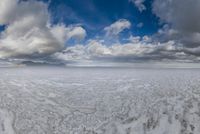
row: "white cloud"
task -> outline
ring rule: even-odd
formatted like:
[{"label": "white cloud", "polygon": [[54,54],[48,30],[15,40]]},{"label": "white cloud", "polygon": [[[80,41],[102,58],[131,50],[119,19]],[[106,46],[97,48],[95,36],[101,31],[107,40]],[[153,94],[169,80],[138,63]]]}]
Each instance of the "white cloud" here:
[{"label": "white cloud", "polygon": [[51,28],[51,32],[57,40],[61,43],[62,43],[70,39],[83,40],[87,35],[86,30],[80,26],[71,26],[67,27],[63,24],[59,24],[61,25],[56,25]]},{"label": "white cloud", "polygon": [[145,0],[128,0],[132,2],[133,2],[136,7],[137,7],[140,12],[144,11],[145,9],[146,11],[146,8],[144,4]]},{"label": "white cloud", "polygon": [[[189,57],[186,50],[185,51],[183,47],[175,45],[177,44],[175,43],[177,42],[171,41],[165,43],[153,42],[148,38],[150,37],[145,36],[141,38],[139,37],[135,37],[131,36],[130,38],[130,42],[126,43],[111,44],[110,46],[106,46],[103,42],[97,40],[93,40],[91,41],[86,45],[77,45],[70,47],[66,48],[66,50],[57,53],[52,56],[56,59],[58,59],[66,62],[93,61],[106,61],[113,62],[111,61],[120,62],[131,62],[141,60],[139,61],[153,60],[157,61],[168,60],[178,60],[176,59],[182,60],[189,59],[188,57]],[[189,51],[192,52],[192,50]]]},{"label": "white cloud", "polygon": [[109,36],[113,36],[114,35],[115,36],[122,32],[123,30],[128,29],[131,27],[131,23],[127,20],[125,19],[121,19],[115,22],[109,26],[104,28],[105,32],[106,30],[106,35]]},{"label": "white cloud", "polygon": [[90,58],[85,49],[85,46],[81,45],[74,45],[76,46],[68,47],[64,50],[62,52],[58,52],[53,55],[52,54],[52,58],[56,59],[57,60],[68,61],[72,61],[72,62],[76,61],[89,60]]},{"label": "white cloud", "polygon": [[14,16],[13,12],[16,10],[16,6],[18,1],[16,0],[1,0],[0,3],[0,10],[1,8],[0,17],[0,25],[2,25],[9,22],[11,19],[12,21],[13,14]]},{"label": "white cloud", "polygon": [[140,43],[141,39],[141,37],[139,36],[133,36],[131,35],[128,40],[132,43]]},{"label": "white cloud", "polygon": [[76,27],[72,27],[68,28],[68,35],[67,33],[68,37],[67,36],[68,39],[73,38],[79,40],[80,40],[84,39],[87,35],[86,31],[84,31],[86,30],[79,26]]},{"label": "white cloud", "polygon": [[160,29],[158,34],[161,34],[165,40],[176,40],[179,42],[184,43],[182,44],[186,46],[184,47],[199,47],[200,45],[199,34],[200,36],[200,13],[199,15],[200,9],[200,1],[198,0],[164,0],[166,1],[160,0],[154,0],[153,5],[153,12],[160,18],[161,22],[167,23],[169,25],[165,25],[161,31]]},{"label": "white cloud", "polygon": [[106,56],[111,54],[111,50],[105,45],[103,45],[101,41],[93,40],[91,40],[87,45],[83,45],[79,44],[71,47],[67,47],[66,49],[61,52],[58,52],[53,55],[53,57],[59,60],[68,61],[82,61],[91,60],[95,58],[95,57],[98,58]]},{"label": "white cloud", "polygon": [[200,30],[200,13],[199,15],[200,9],[200,1],[198,0],[164,0],[166,1],[160,0],[154,0],[153,5],[153,10],[156,15],[163,21],[171,24],[176,28],[184,32],[199,32]]},{"label": "white cloud", "polygon": [[9,0],[0,0],[0,7],[1,11],[0,16],[0,25],[6,25],[6,29],[1,33],[0,40],[0,58],[11,57],[19,57],[23,56],[28,57],[38,57],[51,54],[61,50],[64,48],[65,41],[71,38],[79,39],[83,39],[86,35],[86,31],[82,27],[78,26],[71,27],[67,27],[63,25],[55,25],[51,26],[49,19],[50,19],[48,11],[48,5],[42,2],[30,0],[31,1],[27,1]]},{"label": "white cloud", "polygon": [[142,36],[144,37],[137,36],[133,36],[131,35],[128,40],[129,41],[132,43],[136,44],[137,43],[144,43],[142,44],[146,43],[144,44],[151,43],[152,42],[152,38],[148,36]]}]

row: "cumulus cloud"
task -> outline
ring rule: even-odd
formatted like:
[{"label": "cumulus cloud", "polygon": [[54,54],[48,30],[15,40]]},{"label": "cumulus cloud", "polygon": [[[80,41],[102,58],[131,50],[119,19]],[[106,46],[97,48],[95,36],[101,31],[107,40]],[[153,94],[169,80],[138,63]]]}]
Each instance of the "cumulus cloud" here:
[{"label": "cumulus cloud", "polygon": [[66,61],[81,61],[92,60],[96,58],[104,57],[106,55],[110,55],[111,53],[111,52],[107,46],[102,44],[102,42],[100,41],[95,40],[91,40],[87,45],[83,45],[79,44],[71,47],[67,47],[66,49],[61,52],[56,53],[52,56],[56,59]]},{"label": "cumulus cloud", "polygon": [[63,25],[51,25],[49,19],[50,21],[50,16],[48,12],[48,5],[42,2],[30,0],[31,1],[8,0],[0,0],[0,7],[1,10],[0,15],[0,25],[6,25],[6,29],[1,33],[0,38],[0,58],[17,57],[38,57],[48,55],[54,53],[63,49],[64,47],[65,41],[71,38],[79,39],[83,39],[86,35],[86,31],[82,27],[78,26],[72,27],[67,27]]},{"label": "cumulus cloud", "polygon": [[125,19],[121,19],[115,22],[109,26],[105,27],[104,30],[106,31],[106,35],[109,36],[115,36],[122,32],[123,30],[128,29],[131,27],[131,23],[127,20]]},{"label": "cumulus cloud", "polygon": [[16,8],[18,1],[14,0],[1,0],[0,3],[1,10],[0,15],[0,25],[2,25],[9,22],[11,19],[12,21],[12,18],[14,14],[12,14],[16,9]]},{"label": "cumulus cloud", "polygon": [[87,35],[86,31],[84,31],[86,30],[79,26],[77,27],[72,27],[68,28],[67,37],[68,35],[67,39],[73,38],[79,40],[83,40]]},{"label": "cumulus cloud", "polygon": [[[188,50],[186,50],[180,45],[182,44],[176,45],[178,44],[174,41],[169,41],[164,43],[154,42],[151,41],[150,37],[145,36],[143,37],[135,37],[131,36],[129,42],[127,43],[121,43],[113,44],[109,46],[107,46],[102,42],[98,40],[92,40],[86,45],[77,45],[70,47],[66,48],[64,51],[54,54],[53,57],[62,61],[69,62],[90,61],[98,61],[119,62],[127,62],[146,61],[181,61],[188,60],[192,61],[195,60],[195,56],[190,56]],[[195,50],[190,50],[190,54],[191,53]]]},{"label": "cumulus cloud", "polygon": [[164,0],[166,1],[160,0],[155,0],[153,4],[153,10],[156,15],[162,20],[171,24],[176,28],[182,31],[183,32],[199,32],[200,30],[200,13],[199,15],[200,9],[200,1],[198,0],[188,0],[184,1],[180,0]]},{"label": "cumulus cloud", "polygon": [[[199,15],[200,9],[200,1],[198,0],[184,0],[186,1],[180,0],[164,0],[166,1],[160,0],[154,0],[153,5],[153,10],[154,14],[158,16],[162,22],[167,24],[161,29],[159,31],[158,35],[162,37],[163,40],[174,40],[183,44],[185,48],[189,51],[193,48],[198,48],[200,45],[200,13]],[[195,51],[196,55],[198,55],[200,51]]]},{"label": "cumulus cloud", "polygon": [[140,12],[144,11],[145,9],[146,11],[146,6],[144,4],[145,0],[128,0],[132,2],[133,2],[136,7],[137,7]]},{"label": "cumulus cloud", "polygon": [[84,39],[87,35],[86,30],[80,26],[69,26],[67,27],[63,24],[59,24],[61,25],[56,25],[52,27],[51,28],[51,32],[58,41],[62,44],[64,44],[62,43],[70,39],[74,39],[79,40],[79,41]]}]

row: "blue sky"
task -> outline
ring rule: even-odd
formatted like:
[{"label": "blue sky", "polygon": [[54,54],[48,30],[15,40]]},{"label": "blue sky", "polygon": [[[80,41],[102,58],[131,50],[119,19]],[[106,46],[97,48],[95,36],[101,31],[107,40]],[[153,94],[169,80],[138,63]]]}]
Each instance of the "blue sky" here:
[{"label": "blue sky", "polygon": [[[134,4],[127,0],[51,0],[50,4],[49,9],[52,15],[52,22],[55,23],[59,23],[61,22],[67,24],[65,25],[78,24],[82,25],[87,31],[88,33],[88,38],[92,38],[97,35],[101,36],[104,34],[102,30],[105,26],[107,26],[120,19],[125,19],[129,20],[132,24],[131,28],[128,32],[124,32],[122,33],[126,36],[131,34],[140,36],[149,35],[156,33],[160,27],[158,18],[153,14],[152,15],[151,6],[152,2],[153,1],[149,0],[144,3],[147,8],[147,10],[140,12],[134,5]],[[144,23],[142,27],[138,27],[136,26],[140,23]]]}]

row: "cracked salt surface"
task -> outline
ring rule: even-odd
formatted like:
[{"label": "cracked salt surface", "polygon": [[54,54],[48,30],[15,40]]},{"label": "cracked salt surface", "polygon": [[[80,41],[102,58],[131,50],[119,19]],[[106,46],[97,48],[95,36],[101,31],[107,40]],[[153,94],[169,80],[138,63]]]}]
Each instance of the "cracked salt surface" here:
[{"label": "cracked salt surface", "polygon": [[0,134],[200,134],[200,69],[144,69],[122,68],[73,68],[41,67],[28,67],[24,68],[0,68]]}]

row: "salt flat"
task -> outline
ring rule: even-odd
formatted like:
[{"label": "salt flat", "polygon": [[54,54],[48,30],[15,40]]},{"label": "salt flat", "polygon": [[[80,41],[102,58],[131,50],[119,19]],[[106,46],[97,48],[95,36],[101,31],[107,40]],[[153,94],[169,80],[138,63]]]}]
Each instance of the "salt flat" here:
[{"label": "salt flat", "polygon": [[75,68],[53,67],[24,67],[20,68],[0,68],[0,134],[199,134],[200,130],[200,69],[162,69],[154,68],[150,69],[128,68]]}]

